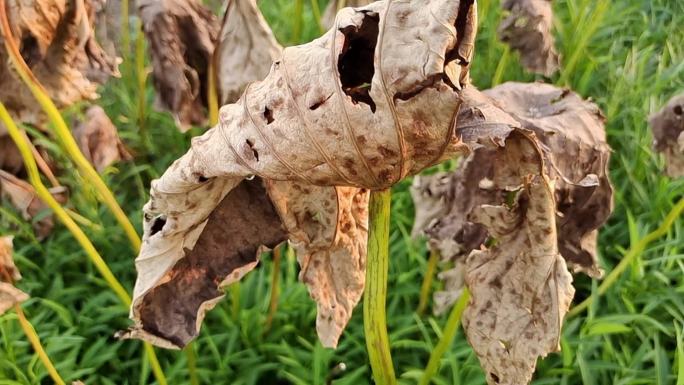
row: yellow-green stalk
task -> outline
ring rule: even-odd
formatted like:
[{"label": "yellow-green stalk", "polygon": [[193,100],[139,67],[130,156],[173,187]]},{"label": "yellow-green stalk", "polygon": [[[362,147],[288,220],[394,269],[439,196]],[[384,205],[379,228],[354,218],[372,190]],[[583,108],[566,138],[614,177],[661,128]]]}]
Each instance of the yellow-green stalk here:
[{"label": "yellow-green stalk", "polygon": [[684,198],[681,198],[668,214],[663,222],[658,228],[641,239],[631,248],[618,264],[606,277],[598,288],[597,291],[569,311],[567,317],[568,318],[578,315],[589,307],[597,298],[606,293],[609,288],[614,284],[622,273],[631,265],[635,258],[643,252],[649,244],[667,233],[675,222],[681,215],[684,210]]},{"label": "yellow-green stalk", "polygon": [[99,197],[111,210],[132,244],[135,251],[139,251],[141,240],[132,224],[117,202],[113,194],[90,163],[84,156],[59,111],[42,86],[33,74],[21,55],[12,35],[6,13],[4,0],[0,0],[0,24],[5,44],[10,60],[20,77],[30,90],[52,123],[54,131],[69,156],[83,175],[84,179],[94,187]]},{"label": "yellow-green stalk", "polygon": [[[128,308],[131,304],[131,298],[125,289],[113,274],[105,262],[86,235],[77,224],[61,206],[50,193],[46,186],[41,181],[37,166],[29,145],[12,119],[4,105],[0,101],[0,120],[5,126],[8,133],[15,143],[23,159],[29,181],[33,186],[39,198],[53,211],[55,215],[74,236],[109,286]],[[153,371],[160,385],[166,385],[167,383],[153,349],[149,344],[145,343],[145,349]],[[0,7],[4,1],[0,0]]]},{"label": "yellow-green stalk", "polygon": [[34,350],[45,367],[49,375],[57,385],[65,385],[64,381],[59,374],[45,351],[37,334],[32,325],[25,316],[20,306],[17,303],[14,307],[17,316],[22,329],[26,335]]},{"label": "yellow-green stalk", "polygon": [[439,368],[441,359],[445,352],[451,345],[458,329],[463,312],[468,302],[470,296],[466,287],[464,289],[459,299],[452,309],[444,329],[442,336],[437,345],[432,351],[427,365],[420,380],[419,385],[429,385],[432,378],[437,372]]},{"label": "yellow-green stalk", "polygon": [[280,290],[279,286],[280,268],[281,261],[282,257],[282,246],[277,246],[273,251],[273,267],[271,285],[271,291],[269,307],[269,311],[266,322],[265,327],[265,331],[270,330],[273,320],[277,310],[279,298]]},{"label": "yellow-green stalk", "polygon": [[437,263],[439,259],[439,251],[431,249],[424,278],[421,286],[419,303],[418,307],[416,311],[418,315],[423,315],[427,307],[431,290],[432,284],[436,270]]},{"label": "yellow-green stalk", "polygon": [[363,309],[365,336],[369,359],[375,384],[380,385],[397,385],[389,344],[389,338],[387,333],[386,316],[387,285],[389,262],[389,249],[388,245],[389,237],[391,194],[389,189],[371,192],[369,204],[369,224],[368,247]]}]

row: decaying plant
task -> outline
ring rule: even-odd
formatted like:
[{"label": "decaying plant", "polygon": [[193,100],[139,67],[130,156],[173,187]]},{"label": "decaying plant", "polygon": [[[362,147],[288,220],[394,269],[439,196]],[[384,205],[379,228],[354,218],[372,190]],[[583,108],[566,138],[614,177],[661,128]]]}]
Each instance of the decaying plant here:
[{"label": "decaying plant", "polygon": [[180,129],[185,132],[191,125],[204,123],[206,119],[205,107],[207,103],[206,97],[209,78],[208,66],[212,58],[219,29],[218,21],[211,11],[205,7],[197,0],[137,0],[137,7],[148,42],[153,68],[153,84],[157,92],[157,106],[172,113]]},{"label": "decaying plant", "polygon": [[[365,285],[368,190],[379,191],[442,160],[483,149],[497,154],[491,161],[498,171],[491,178],[492,187],[511,192],[509,205],[487,206],[477,210],[477,220],[510,247],[484,249],[474,256],[487,268],[470,270],[473,299],[469,306],[469,338],[488,373],[489,383],[520,384],[530,380],[537,358],[557,349],[560,326],[573,294],[570,276],[556,240],[556,206],[552,163],[529,123],[509,114],[469,84],[468,73],[475,35],[475,9],[473,1],[418,0],[405,2],[380,1],[361,8],[343,8],[337,16],[336,27],[307,45],[285,48],[264,81],[250,84],[236,103],[221,108],[220,124],[194,140],[192,148],[152,184],[151,198],[144,210],[144,244],[136,263],[138,274],[130,315],[136,324],[122,336],[141,338],[163,347],[180,348],[196,337],[205,314],[223,295],[222,287],[239,279],[257,265],[259,252],[289,239],[295,245],[302,270],[301,277],[318,303],[317,329],[324,346],[335,346]],[[525,346],[519,339],[508,341],[480,337],[488,330],[500,331],[490,324],[491,314],[479,323],[476,314],[498,310],[503,316],[520,314],[525,324],[509,324],[506,331],[530,339]],[[597,184],[596,178],[562,181],[570,185]],[[515,348],[516,357],[511,358],[506,343]],[[382,232],[386,222],[370,224]],[[387,209],[375,204],[370,208],[380,211]],[[491,302],[505,295],[507,302]]]},{"label": "decaying plant", "polygon": [[502,0],[501,6],[507,15],[502,21],[498,30],[500,39],[508,44],[514,50],[519,52],[522,65],[528,71],[550,76],[559,69],[559,56],[555,47],[555,40],[552,33],[553,17],[552,0]]},{"label": "decaying plant", "polygon": [[78,143],[80,148],[84,155],[94,166],[100,172],[110,165],[121,160],[130,160],[131,156],[120,139],[118,133],[118,131],[105,112],[100,106],[91,106],[85,112],[83,118],[74,126],[73,133],[75,138]]},{"label": "decaying plant", "polygon": [[323,15],[321,18],[321,22],[322,26],[328,29],[334,27],[335,18],[337,14],[342,8],[349,7],[361,7],[369,4],[374,0],[330,0],[328,3]]},{"label": "decaying plant", "polygon": [[680,94],[672,98],[663,109],[650,117],[650,122],[652,129],[655,150],[664,154],[666,165],[666,173],[670,176],[675,178],[684,176],[684,94]]},{"label": "decaying plant", "polygon": [[[576,271],[582,271],[593,277],[599,277],[603,274],[596,260],[596,244],[597,230],[609,217],[612,207],[612,189],[607,173],[610,150],[605,140],[604,118],[596,105],[581,98],[571,91],[544,84],[507,83],[485,92],[525,127],[533,131],[542,144],[548,175],[553,181],[557,218],[558,247],[567,264]],[[467,272],[466,259],[471,252],[480,248],[491,237],[498,239],[484,225],[471,219],[472,212],[482,205],[500,204],[511,200],[510,191],[496,187],[493,178],[499,166],[496,162],[497,151],[478,149],[463,161],[455,172],[416,177],[412,190],[417,211],[413,234],[427,234],[430,247],[438,252],[444,261],[453,264],[453,268],[440,274],[445,282],[445,290],[435,294],[435,311],[440,314],[457,299],[464,284],[464,276]]]}]

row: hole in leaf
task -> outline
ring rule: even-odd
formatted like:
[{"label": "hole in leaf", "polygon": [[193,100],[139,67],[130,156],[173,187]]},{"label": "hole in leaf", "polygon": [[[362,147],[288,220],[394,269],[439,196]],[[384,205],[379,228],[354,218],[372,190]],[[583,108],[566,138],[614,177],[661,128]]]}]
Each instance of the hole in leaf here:
[{"label": "hole in leaf", "polygon": [[683,108],[681,105],[676,105],[673,109],[673,110],[676,115],[682,115],[684,113]]},{"label": "hole in leaf", "polygon": [[312,111],[317,109],[327,101],[332,95],[332,94],[327,97],[311,105],[309,108]]},{"label": "hole in leaf", "polygon": [[246,139],[246,142],[248,145],[252,150],[254,157],[258,163],[259,160],[259,156],[258,152],[254,147],[254,143],[252,140],[248,139]]},{"label": "hole in leaf", "polygon": [[33,35],[28,35],[21,40],[20,47],[20,53],[29,67],[33,66],[36,63],[41,60],[41,55],[37,40]]},{"label": "hole in leaf", "polygon": [[500,382],[500,378],[495,374],[494,373],[490,373],[490,376],[494,382],[498,384]]},{"label": "hole in leaf", "polygon": [[263,115],[267,122],[267,125],[272,123],[274,120],[273,113],[271,109],[267,107],[265,107],[263,114]]},{"label": "hole in leaf", "polygon": [[378,33],[379,17],[377,13],[366,13],[362,23],[359,27],[353,25],[342,28],[339,31],[345,35],[345,41],[338,60],[338,67],[342,88],[345,93],[351,97],[354,103],[360,102],[369,105],[372,112],[375,112],[376,106],[370,94],[372,80],[374,73],[374,54],[376,46]]},{"label": "hole in leaf", "polygon": [[163,230],[164,227],[167,221],[165,216],[160,216],[156,218],[155,217],[151,230],[151,235],[154,235]]}]

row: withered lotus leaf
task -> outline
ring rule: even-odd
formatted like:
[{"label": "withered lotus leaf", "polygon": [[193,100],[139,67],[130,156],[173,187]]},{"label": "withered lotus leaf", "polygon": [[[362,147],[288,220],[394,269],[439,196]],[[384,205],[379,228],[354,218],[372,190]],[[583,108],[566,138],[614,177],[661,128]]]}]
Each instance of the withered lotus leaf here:
[{"label": "withered lotus leaf", "polygon": [[10,236],[0,236],[0,314],[3,314],[17,304],[27,300],[30,297],[25,293],[14,286],[13,282],[20,279],[21,276],[13,261],[13,238]]},{"label": "withered lotus leaf", "polygon": [[552,33],[553,17],[552,0],[502,0],[501,6],[508,14],[501,23],[498,30],[500,39],[508,44],[514,50],[519,52],[522,65],[528,71],[550,76],[559,69],[559,56],[555,47],[555,40]]},{"label": "withered lotus leaf", "polygon": [[245,87],[251,82],[263,79],[268,73],[273,62],[280,56],[282,48],[278,43],[257,6],[256,0],[228,0],[220,32],[215,55],[218,61],[217,72],[221,103],[223,104],[235,102],[243,92]]},{"label": "withered lotus leaf", "polygon": [[[102,82],[110,75],[118,76],[118,59],[107,56],[97,43],[93,32],[94,10],[91,0],[5,0],[6,10],[15,44],[35,76],[58,107],[65,107],[82,100],[95,99],[97,83]],[[0,99],[16,121],[37,124],[45,119],[40,106],[9,63],[7,50],[3,48],[0,53]],[[6,134],[4,126],[0,125],[0,136]],[[7,34],[3,33],[0,39],[0,44]]]},{"label": "withered lotus leaf", "polygon": [[650,123],[654,140],[654,146],[655,150],[664,154],[666,165],[666,174],[674,178],[684,177],[684,94],[680,94],[672,98],[662,110],[654,114],[650,118]]},{"label": "withered lotus leaf", "polygon": [[213,54],[219,30],[219,24],[213,13],[198,0],[137,0],[137,7],[148,43],[153,69],[152,75],[154,88],[157,92],[156,107],[172,113],[180,130],[186,131],[194,124],[202,124],[206,119],[206,101],[208,78],[207,68]]},{"label": "withered lotus leaf", "polygon": [[[501,151],[511,141],[510,157],[526,156],[509,178],[517,185],[531,186],[535,203],[529,207],[545,207],[544,220],[537,218],[527,226],[543,233],[556,219],[546,208],[554,195],[539,192],[548,185],[544,162],[534,135],[520,128],[520,123],[469,84],[468,73],[475,35],[476,15],[473,1],[417,0],[404,2],[380,1],[361,8],[343,8],[337,16],[335,28],[308,44],[284,49],[263,81],[250,84],[236,103],[224,106],[220,112],[220,124],[193,140],[192,148],[169,168],[162,177],[152,183],[151,198],[144,209],[144,237],[142,250],[136,261],[138,273],[131,313],[135,325],[122,336],[143,338],[162,347],[182,347],[198,333],[204,314],[222,296],[221,285],[235,280],[256,265],[259,248],[271,247],[288,237],[297,250],[302,269],[301,279],[309,285],[310,294],[318,301],[317,331],[325,346],[334,346],[363,288],[367,223],[367,190],[387,188],[402,179],[449,158],[485,147]],[[548,339],[557,338],[558,327],[546,325],[537,331],[538,353],[519,358],[526,362],[546,353]],[[539,317],[554,313],[561,318],[572,289],[558,274],[557,304]],[[549,244],[546,234],[520,253],[532,255]],[[487,348],[489,341],[475,340],[477,352]],[[563,260],[556,257],[559,275],[565,267]],[[538,269],[547,266],[552,255],[541,260]]]},{"label": "withered lotus leaf", "polygon": [[[598,228],[607,220],[612,210],[612,188],[607,171],[610,149],[605,140],[604,118],[595,103],[583,100],[571,91],[540,83],[525,84],[510,82],[484,92],[525,127],[532,130],[542,145],[548,175],[553,181],[556,201],[558,245],[561,254],[572,269],[599,278],[603,273],[597,263],[596,242]],[[416,210],[416,219],[413,230],[414,235],[425,234],[429,240],[430,247],[440,252],[443,260],[455,263],[457,271],[441,273],[445,280],[445,291],[435,293],[435,312],[440,313],[450,307],[457,298],[463,281],[461,260],[486,241],[488,233],[485,227],[468,219],[469,212],[483,204],[499,204],[506,200],[507,191],[495,188],[492,182],[496,152],[489,148],[478,148],[452,172],[415,178],[412,188]]]},{"label": "withered lotus leaf", "polygon": [[81,150],[86,157],[96,168],[100,172],[110,165],[121,160],[130,160],[131,156],[126,149],[118,134],[118,130],[101,107],[94,105],[87,109],[82,120],[75,125],[73,130],[73,134]]}]

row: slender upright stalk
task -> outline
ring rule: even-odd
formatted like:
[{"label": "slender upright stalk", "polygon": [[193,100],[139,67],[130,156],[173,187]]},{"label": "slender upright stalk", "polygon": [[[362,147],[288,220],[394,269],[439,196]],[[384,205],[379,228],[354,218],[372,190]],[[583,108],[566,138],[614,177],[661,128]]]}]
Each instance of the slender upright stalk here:
[{"label": "slender upright stalk", "polygon": [[218,119],[219,104],[218,99],[217,76],[217,72],[216,57],[215,53],[209,61],[208,70],[208,88],[207,92],[209,123],[212,127],[218,124]]},{"label": "slender upright stalk", "polygon": [[141,21],[136,35],[135,54],[135,77],[137,81],[138,106],[137,117],[139,133],[144,146],[149,152],[150,148],[150,142],[146,124],[147,117],[146,115],[147,111],[146,106],[147,101],[146,88],[147,73],[145,67],[145,41],[142,23]]},{"label": "slender upright stalk", "polygon": [[129,0],[121,0],[121,15],[120,13],[121,21],[122,49],[122,54],[124,58],[129,57],[130,43],[130,37],[129,14]]},{"label": "slender upright stalk", "polygon": [[319,8],[318,0],[311,0],[311,5],[313,16],[320,33],[322,34],[326,32],[326,30],[322,24],[321,19],[320,6]]},{"label": "slender upright stalk", "polygon": [[371,191],[369,206],[369,231],[363,311],[365,336],[369,359],[374,379],[377,385],[393,385],[397,383],[390,351],[386,320],[386,309],[387,285],[389,262],[389,249],[388,245],[389,233],[391,194],[390,190]]},{"label": "slender upright stalk", "polygon": [[303,23],[303,0],[295,0],[294,7],[294,24],[292,28],[292,41],[295,45],[300,43]]},{"label": "slender upright stalk", "polygon": [[29,322],[20,306],[17,303],[14,307],[17,316],[22,329],[26,335],[34,350],[45,367],[53,381],[58,385],[65,385],[64,381],[59,374],[45,351],[37,334],[31,323]]},{"label": "slender upright stalk", "polygon": [[[33,186],[39,198],[53,211],[55,215],[74,236],[92,262],[108,284],[125,306],[130,307],[131,299],[126,290],[113,274],[104,260],[97,251],[89,239],[77,224],[61,206],[50,193],[46,186],[42,183],[36,162],[25,138],[10,116],[4,105],[0,101],[0,120],[5,126],[8,133],[15,143],[23,159],[29,181]],[[160,385],[166,385],[167,383],[152,346],[145,342],[145,349],[153,371]]]},{"label": "slender upright stalk", "polygon": [[190,385],[199,385],[199,380],[197,374],[197,368],[196,364],[197,358],[196,353],[194,349],[194,343],[190,343],[183,349],[185,353],[188,364],[188,372],[190,380]]},{"label": "slender upright stalk", "polygon": [[579,304],[571,309],[568,313],[567,318],[575,316],[587,309],[597,298],[606,293],[609,288],[616,282],[619,277],[632,263],[635,258],[643,252],[650,243],[666,234],[675,222],[681,215],[684,210],[684,198],[680,198],[678,202],[667,215],[665,219],[658,228],[641,239],[632,247],[614,269],[606,277],[598,288],[596,292]]},{"label": "slender upright stalk", "polygon": [[463,312],[468,302],[470,296],[467,288],[464,289],[459,299],[452,309],[444,329],[443,334],[437,345],[433,350],[430,356],[428,363],[419,383],[419,385],[428,385],[433,377],[437,372],[439,368],[441,359],[445,352],[451,345],[458,329]]},{"label": "slender upright stalk", "polygon": [[80,150],[67,125],[57,108],[50,98],[45,90],[33,74],[23,59],[12,35],[5,9],[5,0],[0,0],[0,22],[4,43],[12,63],[20,77],[30,90],[52,123],[55,133],[69,156],[89,183],[94,187],[99,197],[110,209],[128,237],[135,251],[139,250],[141,241],[135,229],[109,189],[96,171]]},{"label": "slender upright stalk", "polygon": [[279,298],[280,290],[279,284],[280,272],[280,267],[282,256],[282,246],[278,246],[273,251],[273,268],[271,284],[271,291],[269,307],[269,311],[266,322],[265,327],[265,331],[270,330],[273,320],[277,310]]},{"label": "slender upright stalk", "polygon": [[427,267],[423,281],[421,286],[419,303],[418,307],[416,311],[418,315],[423,315],[426,309],[429,300],[430,292],[434,278],[436,270],[437,263],[439,259],[439,251],[435,250],[431,250],[428,261]]}]

